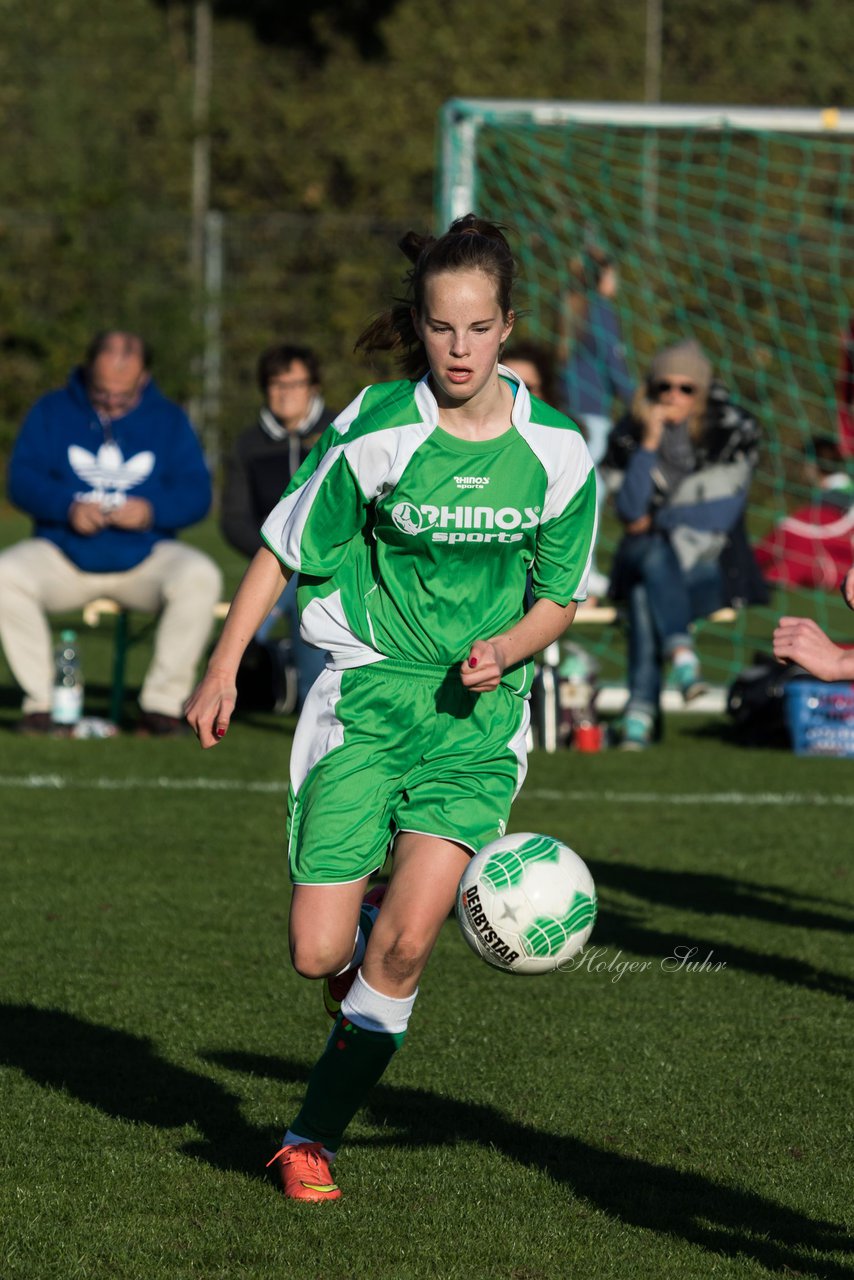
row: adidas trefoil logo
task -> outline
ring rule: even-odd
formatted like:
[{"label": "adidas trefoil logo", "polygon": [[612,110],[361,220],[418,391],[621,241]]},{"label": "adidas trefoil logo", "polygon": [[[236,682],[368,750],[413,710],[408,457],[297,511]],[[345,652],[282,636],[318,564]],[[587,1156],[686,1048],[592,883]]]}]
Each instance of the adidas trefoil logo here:
[{"label": "adidas trefoil logo", "polygon": [[76,495],[77,500],[100,505],[104,509],[122,505],[128,491],[143,482],[152,473],[156,455],[150,450],[140,452],[126,460],[119,446],[113,442],[104,442],[95,455],[81,446],[71,445],[68,450],[68,459],[73,471],[90,488],[86,491]]}]

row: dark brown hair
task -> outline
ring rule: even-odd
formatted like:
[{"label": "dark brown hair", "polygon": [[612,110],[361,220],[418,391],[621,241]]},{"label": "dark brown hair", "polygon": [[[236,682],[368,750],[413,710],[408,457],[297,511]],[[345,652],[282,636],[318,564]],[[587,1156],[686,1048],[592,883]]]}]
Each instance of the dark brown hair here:
[{"label": "dark brown hair", "polygon": [[429,369],[424,347],[413,325],[412,311],[423,314],[426,281],[430,276],[446,271],[480,270],[493,281],[502,316],[506,319],[512,311],[512,289],[516,272],[516,264],[501,226],[469,213],[453,222],[446,233],[439,237],[423,236],[410,231],[398,244],[413,266],[406,276],[406,296],[395,299],[391,308],[374,319],[356,341],[355,350],[369,354],[375,351],[393,351],[406,377],[418,381]]},{"label": "dark brown hair", "polygon": [[152,361],[152,351],[148,343],[139,335],[133,332],[119,329],[105,329],[95,334],[87,347],[84,360],[84,366],[87,376],[90,377],[95,363],[99,356],[118,347],[124,356],[135,354],[139,356],[146,371],[150,369]]},{"label": "dark brown hair", "polygon": [[512,370],[515,361],[526,361],[533,365],[539,372],[542,390],[540,398],[549,404],[555,404],[555,362],[551,351],[546,347],[533,341],[525,340],[518,341],[514,340],[509,351],[505,350],[501,361]]},{"label": "dark brown hair", "polygon": [[277,344],[266,349],[259,358],[257,369],[257,377],[260,390],[265,393],[271,381],[281,373],[287,371],[297,361],[304,365],[312,384],[316,386],[320,384],[321,378],[320,364],[317,356],[311,348],[292,344]]}]

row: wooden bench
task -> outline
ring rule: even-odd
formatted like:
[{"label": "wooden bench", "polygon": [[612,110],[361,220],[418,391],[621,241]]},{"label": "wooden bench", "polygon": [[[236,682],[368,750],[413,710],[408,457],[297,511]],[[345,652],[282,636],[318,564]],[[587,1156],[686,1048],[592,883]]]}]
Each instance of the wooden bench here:
[{"label": "wooden bench", "polygon": [[[584,624],[613,624],[618,618],[619,612],[616,606],[610,605],[603,606],[597,605],[592,606],[582,603],[576,613],[573,626]],[[729,624],[734,622],[738,616],[736,610],[731,607],[724,607],[707,616],[702,621],[721,624]]]},{"label": "wooden bench", "polygon": [[[132,640],[129,629],[129,611],[111,598],[101,597],[88,603],[82,610],[84,623],[90,627],[99,626],[103,617],[115,617],[113,637],[113,655],[110,692],[110,719],[116,724],[120,723],[125,689],[127,653],[130,647],[148,633],[148,629]],[[216,620],[224,619],[230,607],[230,601],[220,601],[214,606],[213,615]]]}]

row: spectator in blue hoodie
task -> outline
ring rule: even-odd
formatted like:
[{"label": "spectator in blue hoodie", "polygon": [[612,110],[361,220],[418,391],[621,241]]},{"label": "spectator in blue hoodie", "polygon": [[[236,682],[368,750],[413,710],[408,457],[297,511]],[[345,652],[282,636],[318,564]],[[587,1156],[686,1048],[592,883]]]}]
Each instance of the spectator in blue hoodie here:
[{"label": "spectator in blue hoodie", "polygon": [[0,639],[10,667],[24,694],[20,731],[31,734],[51,732],[50,714],[53,659],[48,614],[78,610],[97,597],[110,597],[127,609],[160,614],[152,659],[140,693],[139,733],[160,736],[183,732],[182,706],[193,687],[197,664],[206,645],[222,584],[219,569],[206,555],[175,540],[176,532],[203,519],[211,504],[211,481],[200,446],[185,412],[164,397],[150,378],[148,347],[136,333],[107,330],[92,341],[84,365],[74,370],[66,386],[40,398],[26,417],[9,462],[8,485],[10,501],[34,518],[33,536],[0,554]]},{"label": "spectator in blue hoodie", "polygon": [[658,720],[663,664],[671,662],[673,680],[687,703],[705,691],[689,623],[729,603],[749,603],[760,598],[755,591],[758,572],[744,531],[743,514],[758,452],[758,431],[754,417],[731,401],[725,387],[713,380],[711,363],[696,340],[688,340],[658,352],[651,364],[646,383],[635,396],[632,412],[615,425],[603,465],[625,532],[612,564],[611,596],[627,603],[629,697],[623,720],[623,749],[641,750],[650,744]]},{"label": "spectator in blue hoodie", "polygon": [[[636,383],[627,366],[619,315],[615,302],[619,286],[617,267],[611,258],[597,248],[590,248],[570,266],[575,285],[566,296],[562,321],[561,350],[563,363],[560,372],[562,408],[582,426],[597,473],[597,489],[600,512],[606,495],[600,472],[613,422],[614,403],[618,400],[627,408],[631,405]],[[589,580],[591,596],[603,595],[607,588],[607,579],[593,561]]]}]

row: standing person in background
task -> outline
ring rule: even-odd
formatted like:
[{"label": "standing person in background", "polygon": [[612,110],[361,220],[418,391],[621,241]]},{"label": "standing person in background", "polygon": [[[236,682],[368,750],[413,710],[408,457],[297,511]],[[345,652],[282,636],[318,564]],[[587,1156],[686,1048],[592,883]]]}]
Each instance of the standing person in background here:
[{"label": "standing person in background", "polygon": [[[305,1099],[275,1156],[288,1198],[322,1201],[341,1197],[330,1168],[346,1127],[403,1042],[421,977],[471,855],[505,831],[511,805],[525,777],[531,657],[563,634],[584,596],[595,529],[595,480],[589,453],[577,426],[530,395],[499,359],[513,325],[514,258],[500,228],[469,213],[437,239],[409,234],[400,244],[411,264],[407,298],[377,319],[358,340],[359,350],[396,350],[405,378],[369,387],[336,419],[264,525],[264,543],[243,579],[203,680],[188,705],[188,719],[205,749],[226,734],[235,699],[235,676],[244,648],[292,572],[299,571],[302,626],[332,660],[311,689],[291,751],[289,859],[293,890],[290,920],[291,955],[299,974],[327,980],[327,1007],[337,1021],[309,1080]],[[370,875],[383,865],[391,846],[392,875],[382,905],[364,897]],[[530,570],[534,600],[527,612],[523,600]]]},{"label": "standing person in background", "polygon": [[[598,248],[591,248],[570,266],[578,285],[566,294],[562,314],[560,356],[561,407],[583,427],[597,473],[599,511],[607,494],[599,472],[613,424],[614,399],[620,399],[627,409],[631,404],[636,384],[627,365],[619,315],[615,303],[619,287],[619,277],[614,261]],[[593,596],[603,595],[607,590],[607,578],[593,562],[589,587]]]},{"label": "standing person in background", "polygon": [[[623,749],[641,750],[651,743],[659,714],[663,662],[671,661],[674,681],[688,703],[705,691],[689,624],[734,600],[751,602],[750,568],[756,566],[743,532],[743,513],[758,453],[758,430],[753,416],[731,402],[725,387],[712,380],[712,365],[696,341],[689,340],[660,351],[652,361],[645,384],[635,396],[632,411],[614,427],[603,466],[616,493],[616,507],[625,532],[615,554],[610,591],[612,598],[628,603],[628,700],[623,719]],[[722,555],[735,548],[743,558],[738,581],[723,570]]]},{"label": "standing person in background", "polygon": [[[334,416],[323,401],[319,360],[312,348],[293,344],[278,344],[267,349],[258,360],[257,379],[264,401],[255,423],[238,437],[226,466],[220,525],[227,543],[250,558],[262,547],[261,526]],[[298,674],[298,704],[301,708],[309,689],[325,665],[326,654],[301,638],[296,596],[296,582],[293,578],[259,629],[257,639],[264,640],[278,616],[285,615],[289,625],[294,663]]]},{"label": "standing person in background", "polygon": [[81,609],[99,596],[111,597],[123,608],[159,614],[153,656],[140,693],[139,734],[169,737],[187,732],[181,711],[213,624],[213,612],[222,590],[221,573],[209,556],[176,540],[176,532],[203,519],[211,504],[211,481],[200,445],[185,412],[160,393],[150,376],[150,351],[141,336],[115,329],[98,334],[89,346],[84,364],[73,371],[67,385],[42,397],[29,412],[14,448],[8,471],[9,500],[34,518],[34,536],[0,554],[0,635],[9,665],[24,694],[20,731],[32,735],[52,732],[50,710],[54,663],[47,615]]}]

